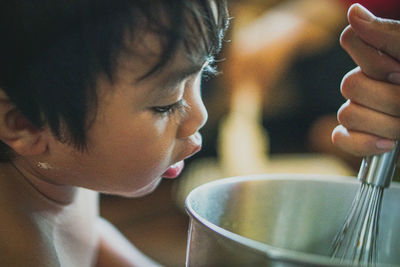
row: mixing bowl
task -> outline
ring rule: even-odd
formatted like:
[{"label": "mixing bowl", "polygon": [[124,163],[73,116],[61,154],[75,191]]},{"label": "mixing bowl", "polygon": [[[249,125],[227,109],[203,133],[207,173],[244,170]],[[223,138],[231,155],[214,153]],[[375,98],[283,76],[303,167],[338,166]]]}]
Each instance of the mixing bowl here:
[{"label": "mixing bowl", "polygon": [[[193,190],[186,199],[186,209],[190,218],[186,265],[191,266],[330,266],[348,266],[349,262],[341,263],[330,258],[330,249],[332,241],[342,224],[360,183],[353,177],[288,174],[274,174],[227,178],[202,185]],[[382,204],[378,249],[378,260],[383,266],[400,264],[400,186],[396,183],[392,183],[391,187],[385,190]]]}]

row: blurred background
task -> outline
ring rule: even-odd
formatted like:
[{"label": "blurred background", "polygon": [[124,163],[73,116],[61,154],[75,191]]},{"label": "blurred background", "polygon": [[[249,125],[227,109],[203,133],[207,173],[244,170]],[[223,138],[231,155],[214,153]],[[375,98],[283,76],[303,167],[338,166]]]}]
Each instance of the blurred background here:
[{"label": "blurred background", "polygon": [[232,176],[266,173],[304,173],[356,175],[361,159],[342,152],[331,144],[331,133],[336,124],[336,111],[344,101],[340,93],[340,83],[343,76],[355,66],[351,59],[339,46],[339,35],[347,24],[346,15],[348,7],[355,2],[359,2],[377,15],[390,18],[399,18],[400,0],[364,0],[357,1],[343,0],[228,0],[232,19],[230,28],[226,35],[223,51],[217,58],[220,75],[211,79],[204,77],[203,86],[203,98],[209,113],[209,121],[202,130],[203,150],[187,162],[182,176],[175,180],[164,180],[155,192],[141,199],[127,199],[102,195],[102,215],[116,225],[140,250],[166,266],[184,266],[188,221],[184,208],[184,199],[193,188],[206,182]]}]

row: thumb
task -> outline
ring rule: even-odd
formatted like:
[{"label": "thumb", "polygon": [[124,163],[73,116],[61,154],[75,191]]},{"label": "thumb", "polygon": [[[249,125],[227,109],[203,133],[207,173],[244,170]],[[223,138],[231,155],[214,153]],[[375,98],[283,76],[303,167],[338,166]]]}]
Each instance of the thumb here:
[{"label": "thumb", "polygon": [[375,16],[365,8],[359,4],[354,4],[349,8],[348,15],[348,19],[351,26],[360,39],[397,60],[400,61],[400,21],[380,18]]}]

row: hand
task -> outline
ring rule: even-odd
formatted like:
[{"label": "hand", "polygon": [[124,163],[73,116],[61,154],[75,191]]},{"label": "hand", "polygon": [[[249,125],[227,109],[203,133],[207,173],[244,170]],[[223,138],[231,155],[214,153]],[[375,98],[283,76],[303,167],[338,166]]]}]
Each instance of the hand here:
[{"label": "hand", "polygon": [[342,94],[347,100],[338,111],[338,120],[340,125],[335,128],[332,134],[333,143],[346,151],[359,156],[378,154],[389,151],[393,148],[395,139],[400,139],[400,21],[377,18],[361,6],[357,4],[350,7],[348,14],[349,25],[343,32],[341,36],[341,45],[359,66],[344,76],[341,86]]}]

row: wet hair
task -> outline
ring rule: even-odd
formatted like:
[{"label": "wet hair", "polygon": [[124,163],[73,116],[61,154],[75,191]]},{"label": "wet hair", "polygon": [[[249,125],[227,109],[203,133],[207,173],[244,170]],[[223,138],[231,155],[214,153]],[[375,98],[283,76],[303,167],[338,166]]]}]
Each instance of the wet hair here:
[{"label": "wet hair", "polygon": [[[89,127],[88,114],[97,107],[96,81],[100,74],[105,74],[112,82],[117,65],[117,59],[122,52],[132,49],[127,46],[126,38],[137,39],[142,32],[150,31],[159,35],[162,48],[158,60],[141,78],[145,79],[162,70],[173,58],[179,47],[184,47],[187,54],[200,55],[210,58],[220,51],[222,38],[228,22],[228,16],[225,0],[74,0],[12,0],[0,2],[0,86],[20,112],[25,116],[32,125],[39,128],[48,125],[55,137],[80,149],[84,150],[86,146],[86,133]],[[11,150],[6,144],[0,143],[0,161],[10,160]]]}]

